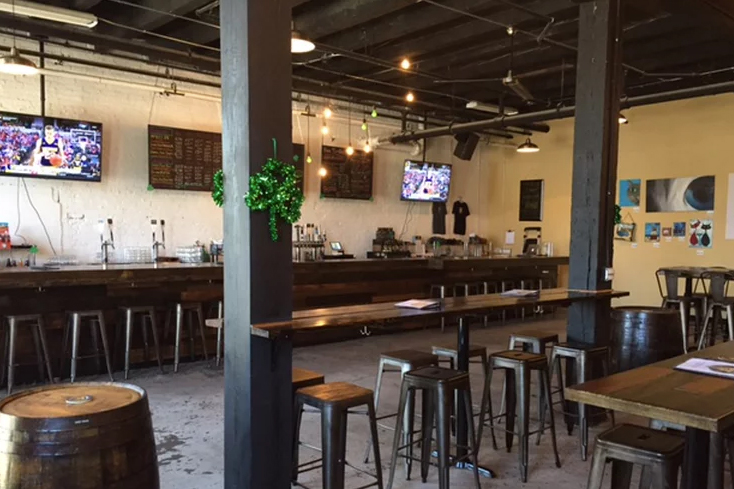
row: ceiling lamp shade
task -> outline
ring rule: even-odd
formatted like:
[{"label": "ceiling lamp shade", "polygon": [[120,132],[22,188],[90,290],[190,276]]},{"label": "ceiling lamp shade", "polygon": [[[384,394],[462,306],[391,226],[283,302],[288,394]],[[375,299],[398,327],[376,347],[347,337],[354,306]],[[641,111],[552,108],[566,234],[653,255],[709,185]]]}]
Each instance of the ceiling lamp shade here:
[{"label": "ceiling lamp shade", "polygon": [[528,137],[525,142],[519,146],[518,145],[517,152],[520,153],[536,153],[540,151],[539,147],[531,141]]},{"label": "ceiling lamp shade", "polygon": [[291,35],[291,53],[295,54],[299,54],[311,52],[315,49],[315,44],[311,41],[305,38],[301,33],[296,30],[292,30]]},{"label": "ceiling lamp shade", "polygon": [[96,26],[98,22],[98,18],[94,15],[89,13],[33,2],[22,0],[0,0],[0,12],[11,14],[15,16],[35,18],[45,20],[83,27],[92,28]]},{"label": "ceiling lamp shade", "polygon": [[625,115],[621,112],[619,114],[618,120],[619,124],[628,124],[629,122],[629,121]]},{"label": "ceiling lamp shade", "polygon": [[34,75],[38,74],[38,69],[34,62],[29,59],[24,57],[19,54],[16,47],[12,47],[9,54],[0,58],[0,73],[4,73],[14,75]]}]

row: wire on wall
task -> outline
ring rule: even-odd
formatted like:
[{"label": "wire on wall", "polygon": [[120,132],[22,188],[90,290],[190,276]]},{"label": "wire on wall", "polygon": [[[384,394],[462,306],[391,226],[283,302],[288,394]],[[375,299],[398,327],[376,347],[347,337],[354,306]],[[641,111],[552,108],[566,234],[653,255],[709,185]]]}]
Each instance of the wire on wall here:
[{"label": "wire on wall", "polygon": [[54,256],[56,256],[57,252],[54,246],[47,228],[41,216],[32,199],[26,182],[24,178],[20,178],[22,183],[29,203],[31,207],[34,211],[42,227],[46,237],[49,245]]},{"label": "wire on wall", "polygon": [[14,232],[14,236],[22,239],[24,245],[28,245],[28,240],[22,235],[19,232],[21,225],[21,214],[20,201],[20,197],[21,183],[19,178],[17,182],[16,203],[17,213],[16,227]]}]

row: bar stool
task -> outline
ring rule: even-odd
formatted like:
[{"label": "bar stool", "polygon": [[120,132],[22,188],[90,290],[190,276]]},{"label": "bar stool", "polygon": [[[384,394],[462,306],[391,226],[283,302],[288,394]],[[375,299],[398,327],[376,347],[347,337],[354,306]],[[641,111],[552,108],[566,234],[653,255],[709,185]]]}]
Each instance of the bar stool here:
[{"label": "bar stool", "polygon": [[[497,448],[494,432],[494,419],[504,415],[493,416],[491,405],[491,382],[494,369],[503,369],[505,373],[505,395],[507,408],[506,416],[506,441],[507,451],[511,452],[514,436],[518,436],[520,444],[519,458],[521,481],[527,483],[528,468],[529,436],[534,433],[529,431],[530,379],[531,371],[538,371],[541,378],[540,387],[541,391],[540,398],[550,399],[550,378],[547,357],[543,355],[512,350],[494,353],[490,357],[490,371],[486,378],[480,415],[479,437],[481,438],[485,420],[485,413],[489,414],[489,424],[494,448]],[[556,466],[561,467],[557,448],[554,417],[551,409],[549,423]],[[540,409],[540,426],[536,432],[538,433],[536,444],[540,443],[541,436],[545,427],[545,409]],[[518,420],[518,432],[514,432],[515,416]]]},{"label": "bar stool", "polygon": [[[430,295],[429,293],[430,298],[438,298],[442,299],[442,300],[446,298],[446,286],[442,284],[432,284],[430,290]],[[441,316],[440,322],[441,320],[441,331],[445,333],[445,318]]]},{"label": "bar stool", "polygon": [[[155,307],[151,306],[127,306],[120,308],[125,316],[125,342],[124,365],[124,378],[128,381],[130,366],[130,356],[132,336],[132,332],[136,318],[140,319],[139,324],[141,328],[144,345],[144,353],[146,363],[149,359],[149,349],[147,329],[148,323],[150,326],[154,344],[156,359],[161,373],[164,373],[162,362],[158,336],[158,332]],[[118,344],[120,329],[118,326],[116,337],[116,345]]]},{"label": "bar stool", "polygon": [[734,298],[728,296],[729,285],[734,279],[731,271],[708,271],[702,274],[702,279],[709,280],[709,284],[708,291],[704,282],[704,289],[708,298],[707,303],[707,307],[703,327],[698,344],[698,350],[703,348],[709,327],[711,322],[712,338],[711,344],[715,343],[718,321],[722,312],[726,313],[729,341],[734,340]]},{"label": "bar stool", "polygon": [[[376,385],[374,393],[374,411],[378,413],[383,374],[386,372],[400,372],[402,382],[407,372],[420,368],[430,366],[437,366],[439,360],[437,356],[431,353],[415,350],[398,350],[396,351],[385,352],[380,355]],[[406,470],[410,472],[412,465],[412,451],[409,451],[409,455],[406,459]],[[367,445],[364,462],[369,463],[369,456],[372,441],[370,440]],[[408,437],[408,415],[404,415],[403,423],[407,427],[404,429],[406,441]],[[397,416],[397,412],[396,413],[376,417],[378,421]],[[413,411],[414,398],[409,399],[410,405],[407,413],[412,415]],[[396,429],[382,424],[380,426],[387,429]],[[396,424],[400,424],[400,419],[398,416]],[[399,370],[390,369],[391,366]]]},{"label": "bar stool", "polygon": [[180,360],[181,330],[185,318],[187,323],[189,332],[189,348],[192,361],[195,360],[195,338],[193,322],[193,315],[197,316],[203,351],[205,360],[209,360],[206,345],[206,340],[204,326],[204,319],[203,304],[200,302],[178,302],[175,306],[175,336],[174,359],[174,372],[178,373]]},{"label": "bar stool", "polygon": [[[458,348],[454,345],[441,345],[437,346],[432,346],[432,354],[438,357],[438,362],[447,361],[449,364],[449,368],[453,370],[458,360]],[[469,362],[472,363],[481,363],[485,376],[488,371],[488,363],[487,346],[473,344],[469,346],[469,358],[479,358],[479,362]]]},{"label": "bar stool", "polygon": [[222,354],[222,345],[224,328],[223,307],[223,301],[218,301],[217,310],[217,319],[209,319],[205,320],[205,326],[216,329],[217,331],[216,360],[215,362],[217,367],[221,366]]},{"label": "bar stool", "polygon": [[[71,351],[70,374],[70,382],[75,382],[77,374],[77,360],[85,358],[94,358],[97,365],[97,370],[100,370],[99,350],[97,340],[97,331],[101,337],[103,348],[103,353],[110,381],[114,381],[106,329],[103,310],[91,310],[89,311],[71,311],[69,315],[71,326],[67,323],[65,328],[62,351],[66,352],[68,348],[69,334],[71,334]],[[95,354],[90,356],[82,357],[79,354],[79,331],[85,320],[87,320],[90,327],[91,337]]]},{"label": "bar stool", "polygon": [[[564,391],[566,384],[571,385],[581,384],[591,379],[588,375],[595,360],[602,366],[604,376],[609,375],[609,349],[605,347],[597,347],[583,344],[561,343],[553,346],[551,358],[551,375],[557,374],[559,389],[552,393],[549,405],[551,411],[553,405],[552,394],[556,392],[560,394],[561,403],[564,408],[563,412],[567,417],[578,416],[580,427],[579,431],[582,460],[587,461],[588,445],[588,432],[587,409],[584,404],[578,403],[578,414],[567,412]],[[572,363],[576,377],[574,382],[564,383],[562,368],[562,359]],[[572,435],[573,424],[569,419],[567,423],[569,435]],[[602,414],[609,412],[614,426],[614,413],[610,411],[603,411]]]},{"label": "bar stool", "polygon": [[[449,489],[450,430],[451,404],[456,392],[463,395],[468,429],[469,446],[470,454],[454,461],[460,462],[466,458],[471,459],[477,489],[481,489],[478,473],[477,462],[478,444],[481,437],[475,437],[473,418],[470,382],[468,373],[439,367],[425,367],[405,373],[402,381],[398,415],[401,418],[410,408],[410,399],[415,396],[415,390],[421,390],[423,403],[421,449],[421,480],[426,483],[431,454],[433,429],[435,422],[437,447],[439,463],[439,489]],[[390,471],[387,489],[392,489],[398,453],[401,448],[400,444],[402,428],[398,425],[394,436]],[[407,426],[410,446],[414,445],[411,425]]]},{"label": "bar stool", "polygon": [[601,489],[604,469],[608,460],[612,460],[612,488],[630,488],[633,464],[644,465],[639,488],[648,489],[651,485],[656,488],[678,488],[678,472],[682,464],[684,448],[684,438],[680,435],[627,424],[622,424],[610,429],[597,437],[587,489]]},{"label": "bar stool", "polygon": [[[38,360],[39,378],[44,380],[44,366],[49,380],[52,384],[54,381],[50,359],[48,352],[43,317],[39,314],[33,314],[29,315],[15,315],[7,316],[8,328],[6,339],[5,351],[7,366],[7,391],[9,396],[14,386],[15,372],[15,346],[17,335],[17,326],[27,323],[33,327],[34,343]],[[2,378],[5,379],[5,369],[3,366]]]},{"label": "bar stool", "polygon": [[[349,383],[329,383],[300,389],[296,392],[295,403],[295,419],[293,452],[292,482],[297,483],[298,473],[318,468],[318,466],[301,469],[322,461],[322,489],[344,489],[345,466],[350,464],[345,460],[346,450],[347,414],[355,414],[349,409],[366,405],[370,425],[371,439],[374,450],[376,483],[361,486],[364,488],[376,485],[379,489],[383,488],[381,461],[377,436],[377,426],[374,406],[373,391]],[[304,406],[316,408],[321,413],[322,445],[323,458],[300,466],[298,460],[300,427]]]},{"label": "bar stool", "polygon": [[689,317],[686,317],[686,312],[693,308],[696,315],[696,323],[700,323],[703,316],[704,305],[705,299],[698,297],[689,297],[679,292],[679,282],[686,278],[686,274],[680,270],[661,268],[656,271],[656,279],[660,295],[661,295],[663,308],[676,308],[679,310],[681,323],[683,348],[683,353],[688,352],[688,329]]}]

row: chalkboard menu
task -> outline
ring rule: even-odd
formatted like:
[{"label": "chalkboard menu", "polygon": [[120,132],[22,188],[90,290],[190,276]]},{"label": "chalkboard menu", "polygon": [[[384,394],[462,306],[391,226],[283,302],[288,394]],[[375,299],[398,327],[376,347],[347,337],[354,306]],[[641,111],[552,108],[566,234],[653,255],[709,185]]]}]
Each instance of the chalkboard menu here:
[{"label": "chalkboard menu", "polygon": [[149,144],[149,184],[156,189],[166,189],[200,191],[211,191],[213,186],[213,176],[222,166],[222,145],[221,134],[156,126],[148,126]]},{"label": "chalkboard menu", "polygon": [[322,166],[326,169],[327,175],[321,179],[321,195],[325,198],[333,198],[367,200],[372,199],[373,171],[373,153],[367,153],[358,150],[351,156],[347,156],[345,148],[341,147],[322,146]]},{"label": "chalkboard menu", "polygon": [[543,180],[524,180],[520,182],[520,204],[519,221],[542,221],[543,213]]}]

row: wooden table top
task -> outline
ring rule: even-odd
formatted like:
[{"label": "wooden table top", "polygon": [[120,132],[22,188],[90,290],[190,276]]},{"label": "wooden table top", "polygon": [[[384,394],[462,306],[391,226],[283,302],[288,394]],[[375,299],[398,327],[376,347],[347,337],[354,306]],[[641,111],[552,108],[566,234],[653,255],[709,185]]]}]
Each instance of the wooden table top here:
[{"label": "wooden table top", "polygon": [[539,298],[525,299],[513,297],[504,297],[499,294],[482,295],[444,299],[443,307],[439,309],[422,310],[399,308],[392,303],[383,303],[308,310],[294,313],[294,318],[290,321],[277,322],[253,325],[251,330],[254,335],[272,339],[280,335],[289,335],[293,333],[364,326],[396,322],[408,319],[445,317],[469,314],[479,314],[523,306],[562,306],[585,300],[597,300],[626,297],[630,292],[614,291],[577,291],[565,289],[549,289],[541,292]]},{"label": "wooden table top", "polygon": [[665,421],[711,432],[722,432],[734,426],[734,381],[716,377],[674,370],[676,366],[691,357],[734,360],[734,342],[726,342],[706,349],[575,386],[565,389],[566,399],[634,415]]}]

